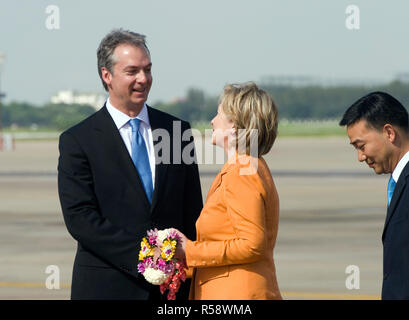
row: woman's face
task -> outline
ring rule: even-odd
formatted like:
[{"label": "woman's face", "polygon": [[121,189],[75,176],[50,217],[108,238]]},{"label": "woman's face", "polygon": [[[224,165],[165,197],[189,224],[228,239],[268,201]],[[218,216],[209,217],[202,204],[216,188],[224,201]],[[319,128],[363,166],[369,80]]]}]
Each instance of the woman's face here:
[{"label": "woman's face", "polygon": [[229,137],[232,138],[235,131],[233,121],[229,119],[229,117],[225,114],[221,105],[219,105],[217,111],[217,115],[211,120],[211,124],[213,128],[212,137],[212,144],[220,146],[226,149],[228,148]]}]

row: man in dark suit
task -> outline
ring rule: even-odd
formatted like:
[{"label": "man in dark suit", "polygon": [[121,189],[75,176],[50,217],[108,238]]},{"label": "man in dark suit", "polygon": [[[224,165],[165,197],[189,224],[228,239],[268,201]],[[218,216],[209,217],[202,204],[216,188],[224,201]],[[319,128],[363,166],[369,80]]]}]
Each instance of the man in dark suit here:
[{"label": "man in dark suit", "polygon": [[382,237],[383,245],[383,276],[382,299],[409,299],[409,170],[409,136],[408,113],[401,103],[389,94],[381,92],[373,92],[356,101],[345,113],[340,123],[341,126],[346,125],[350,143],[357,149],[359,162],[365,161],[377,174],[385,173],[391,174],[388,185],[387,192],[388,208]]},{"label": "man in dark suit", "polygon": [[[197,164],[194,159],[193,137],[188,123],[145,105],[152,82],[150,54],[143,35],[120,29],[111,32],[102,41],[97,51],[99,75],[105,88],[109,93],[109,98],[103,107],[90,117],[61,134],[59,143],[58,186],[63,215],[68,231],[78,243],[73,270],[71,299],[161,299],[159,287],[149,284],[137,270],[140,241],[149,229],[179,228],[191,237],[195,237],[195,223],[202,208],[202,197]],[[177,298],[184,299],[188,296],[189,280],[180,289]],[[185,147],[191,151],[188,156],[182,152]]]}]

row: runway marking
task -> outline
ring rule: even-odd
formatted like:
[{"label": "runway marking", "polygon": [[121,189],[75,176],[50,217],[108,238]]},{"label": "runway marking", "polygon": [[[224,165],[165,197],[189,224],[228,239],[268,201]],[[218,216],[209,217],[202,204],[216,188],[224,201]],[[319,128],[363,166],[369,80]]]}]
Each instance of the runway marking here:
[{"label": "runway marking", "polygon": [[[384,178],[381,176],[374,176],[371,171],[354,171],[350,170],[340,171],[322,171],[314,170],[304,171],[282,170],[275,170],[270,173],[275,177],[313,177],[328,178],[339,177],[343,178],[348,177],[357,177]],[[0,177],[16,177],[14,178],[23,177],[23,178],[30,177],[57,177],[57,171],[45,171],[41,172],[24,171],[13,171],[15,172],[0,171]],[[220,171],[211,171],[203,170],[199,172],[201,177],[215,177]]]},{"label": "runway marking", "polygon": [[316,299],[320,299],[327,300],[325,299],[347,300],[380,300],[381,298],[380,296],[372,295],[350,294],[325,293],[311,292],[281,292],[282,296],[285,298],[295,298]]},{"label": "runway marking", "polygon": [[[44,288],[46,289],[45,283],[41,283],[21,282],[0,282],[0,287],[19,288]],[[69,284],[60,284],[60,288],[71,288],[71,285]]]},{"label": "runway marking", "polygon": [[[284,298],[293,298],[316,299],[320,299],[327,300],[325,299],[348,300],[380,300],[380,296],[372,295],[348,294],[327,293],[309,292],[300,292],[293,291],[289,292],[280,292]],[[17,288],[46,288],[44,283],[22,282],[0,282],[0,287]],[[60,285],[60,289],[65,289],[72,288],[70,284],[65,283]]]}]

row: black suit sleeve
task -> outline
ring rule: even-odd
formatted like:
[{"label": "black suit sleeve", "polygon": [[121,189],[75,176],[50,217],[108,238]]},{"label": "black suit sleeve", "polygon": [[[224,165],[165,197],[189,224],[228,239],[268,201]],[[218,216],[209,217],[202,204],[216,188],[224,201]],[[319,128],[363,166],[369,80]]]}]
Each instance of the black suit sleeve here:
[{"label": "black suit sleeve", "polygon": [[58,166],[58,190],[64,218],[69,233],[85,248],[106,262],[134,276],[137,276],[137,264],[139,249],[139,243],[141,238],[149,227],[145,225],[141,224],[139,229],[134,234],[113,224],[106,218],[101,215],[99,210],[98,203],[94,190],[94,186],[92,170],[86,154],[81,147],[74,135],[69,132],[65,132],[60,136],[59,147],[60,154]]},{"label": "black suit sleeve", "polygon": [[188,135],[188,141],[184,141],[185,147],[190,144],[192,147],[192,151],[194,154],[194,163],[185,164],[187,173],[185,176],[185,181],[184,210],[184,232],[187,237],[192,240],[196,240],[196,234],[195,223],[199,216],[203,206],[203,201],[202,197],[200,180],[199,173],[194,145],[194,139],[192,134],[190,125],[187,122],[183,132]]},{"label": "black suit sleeve", "polygon": [[[194,140],[189,123],[185,122],[182,122],[182,150],[187,149],[193,153],[186,157],[189,160],[187,163],[182,160],[186,170],[184,184],[183,207],[183,227],[181,230],[189,239],[194,240],[196,239],[196,230],[195,225],[203,206],[201,187],[198,167],[194,145]],[[181,284],[180,289],[177,295],[177,300],[187,300],[189,296],[189,291],[191,284],[191,279],[186,279],[186,282]],[[194,157],[194,162],[190,161]],[[182,158],[183,160],[183,153]]]}]

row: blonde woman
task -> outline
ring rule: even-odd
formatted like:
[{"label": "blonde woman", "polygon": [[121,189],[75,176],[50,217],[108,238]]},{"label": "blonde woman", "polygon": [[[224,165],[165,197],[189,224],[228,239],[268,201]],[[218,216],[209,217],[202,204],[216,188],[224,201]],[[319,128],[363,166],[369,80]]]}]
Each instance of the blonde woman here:
[{"label": "blonde woman", "polygon": [[227,85],[220,98],[217,114],[211,122],[213,129],[212,143],[223,148],[229,156],[228,160],[213,182],[203,209],[196,223],[197,241],[191,241],[182,234],[184,248],[178,254],[185,257],[188,267],[193,270],[190,299],[206,300],[211,299],[282,299],[277,282],[273,253],[277,235],[279,215],[279,197],[269,169],[262,156],[270,151],[277,135],[277,109],[271,97],[253,83],[238,85]]}]

